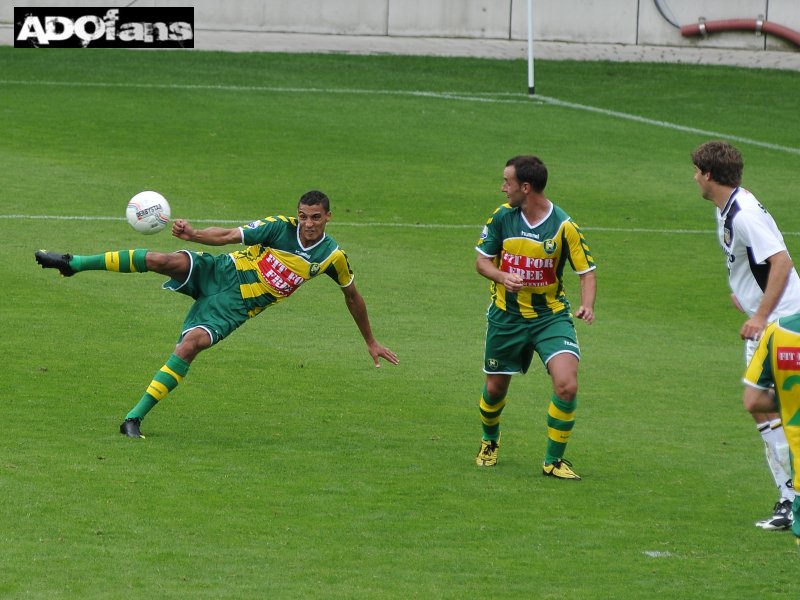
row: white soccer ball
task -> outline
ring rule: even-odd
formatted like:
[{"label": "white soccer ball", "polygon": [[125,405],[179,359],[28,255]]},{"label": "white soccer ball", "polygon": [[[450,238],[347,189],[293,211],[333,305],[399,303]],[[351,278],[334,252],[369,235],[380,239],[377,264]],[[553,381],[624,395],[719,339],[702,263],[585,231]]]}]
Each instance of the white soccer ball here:
[{"label": "white soccer ball", "polygon": [[147,235],[156,233],[164,229],[169,222],[171,213],[169,203],[162,195],[154,191],[144,191],[133,196],[127,204],[126,215],[127,221],[136,231]]}]

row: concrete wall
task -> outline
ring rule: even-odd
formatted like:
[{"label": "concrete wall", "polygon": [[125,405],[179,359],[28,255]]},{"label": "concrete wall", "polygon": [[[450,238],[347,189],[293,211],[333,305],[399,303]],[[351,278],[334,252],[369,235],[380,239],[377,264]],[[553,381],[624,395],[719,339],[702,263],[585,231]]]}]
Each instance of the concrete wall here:
[{"label": "concrete wall", "polygon": [[[527,38],[527,0],[138,0],[132,6],[194,6],[196,28],[201,29],[387,36],[397,37],[410,36],[523,40]],[[717,33],[705,38],[685,38],[659,14],[654,0],[534,0],[534,35],[537,40],[659,46],[673,46],[798,51],[797,47],[773,36],[759,36],[752,32]],[[800,0],[662,0],[681,25],[697,23],[699,18],[713,20],[765,18],[774,23],[800,31]],[[0,7],[0,21],[13,22],[13,4],[28,6],[78,6],[92,4],[73,0],[21,0],[14,3],[4,1]],[[129,5],[130,0],[106,0],[93,4],[112,7]]]},{"label": "concrete wall", "polygon": [[393,36],[454,37],[509,39],[509,23],[512,0],[388,0],[389,8],[389,18],[387,24],[388,34]]}]

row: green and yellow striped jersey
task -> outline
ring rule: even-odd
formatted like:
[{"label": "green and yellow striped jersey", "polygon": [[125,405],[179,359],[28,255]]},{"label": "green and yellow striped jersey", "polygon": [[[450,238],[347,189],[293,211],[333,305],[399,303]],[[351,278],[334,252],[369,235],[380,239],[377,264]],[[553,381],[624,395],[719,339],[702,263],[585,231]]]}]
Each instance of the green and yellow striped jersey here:
[{"label": "green and yellow striped jersey", "polygon": [[785,433],[793,455],[794,485],[800,484],[800,422],[800,313],[780,318],[768,325],[746,370],[743,380],[745,384],[762,389],[774,389]]},{"label": "green and yellow striped jersey", "polygon": [[494,259],[496,266],[504,272],[515,273],[522,277],[525,286],[517,293],[506,292],[505,287],[494,282],[490,284],[491,300],[488,316],[491,321],[500,323],[522,319],[529,319],[569,310],[570,306],[564,292],[562,278],[564,266],[567,261],[576,273],[581,274],[596,269],[591,254],[579,228],[562,209],[551,203],[551,209],[547,217],[537,224],[529,224],[519,208],[513,208],[508,204],[501,205],[487,222],[475,249],[483,255]]},{"label": "green and yellow striped jersey", "polygon": [[327,275],[343,288],[350,285],[354,277],[347,256],[327,233],[311,247],[305,247],[300,243],[297,219],[293,217],[275,216],[255,221],[241,227],[243,243],[249,247],[231,254],[239,277],[241,294],[251,317],[256,315],[272,304],[290,297],[304,283],[322,273]]}]

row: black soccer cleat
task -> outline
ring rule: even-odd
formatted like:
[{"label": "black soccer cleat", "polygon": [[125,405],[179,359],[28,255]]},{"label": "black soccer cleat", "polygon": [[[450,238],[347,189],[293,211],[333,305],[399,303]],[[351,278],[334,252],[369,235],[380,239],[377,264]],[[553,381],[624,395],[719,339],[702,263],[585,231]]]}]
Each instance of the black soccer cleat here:
[{"label": "black soccer cleat", "polygon": [[58,269],[61,275],[65,277],[70,277],[76,273],[69,264],[69,262],[72,258],[72,254],[62,254],[54,252],[48,252],[41,250],[35,252],[36,262],[42,266],[42,268],[53,268]]},{"label": "black soccer cleat", "polygon": [[785,530],[791,528],[793,521],[792,500],[786,499],[782,499],[775,504],[773,517],[757,522],[756,526],[765,530]]},{"label": "black soccer cleat", "polygon": [[141,432],[140,429],[141,418],[126,418],[120,426],[120,433],[132,438],[146,438]]}]

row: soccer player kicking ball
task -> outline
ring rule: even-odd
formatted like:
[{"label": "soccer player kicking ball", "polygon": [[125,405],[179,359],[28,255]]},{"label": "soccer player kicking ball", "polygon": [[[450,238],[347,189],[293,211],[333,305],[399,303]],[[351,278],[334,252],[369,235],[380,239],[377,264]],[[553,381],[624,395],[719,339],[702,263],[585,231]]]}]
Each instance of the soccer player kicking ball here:
[{"label": "soccer player kicking ball", "polygon": [[[543,475],[569,480],[580,480],[569,461],[563,458],[575,421],[578,385],[577,379],[580,351],[572,316],[591,324],[594,320],[594,306],[596,291],[595,265],[580,229],[562,209],[552,203],[544,194],[548,173],[542,161],[534,156],[518,156],[507,161],[502,189],[508,202],[497,208],[486,224],[477,245],[476,270],[490,281],[491,303],[488,310],[484,360],[485,384],[479,404],[483,433],[476,460],[477,466],[494,466],[497,462],[500,439],[500,421],[512,375],[526,372],[536,351],[552,379],[553,390],[547,414],[548,438],[543,467]],[[562,274],[567,261],[580,276],[581,305],[572,313],[563,289]]]},{"label": "soccer player kicking ball", "polygon": [[176,219],[172,226],[172,235],[183,240],[213,246],[244,244],[247,248],[227,254],[214,255],[186,250],[169,253],[158,253],[140,249],[108,252],[99,255],[81,256],[40,251],[35,253],[36,261],[44,268],[53,268],[68,277],[85,270],[101,270],[128,273],[152,271],[171,278],[162,287],[193,297],[194,301],[184,321],[177,347],[155,375],[138,403],[127,415],[120,427],[121,433],[134,438],[142,438],[140,425],[145,416],[179,384],[200,352],[218,343],[247,321],[275,303],[285,300],[309,279],[325,274],[340,286],[348,309],[366,343],[376,368],[382,358],[395,365],[399,362],[396,354],[379,343],[373,336],[365,302],[355,286],[353,273],[347,256],[324,230],[331,217],[329,198],[320,191],[310,191],[300,198],[297,208],[297,217],[268,217],[237,228],[210,227],[196,230],[186,220]]},{"label": "soccer player kicking ball", "polygon": [[[779,411],[785,433],[791,452],[794,490],[800,483],[800,403],[800,313],[781,318],[767,327],[757,346],[745,373],[744,407],[752,414]],[[795,496],[791,506],[791,529],[796,537],[796,541],[800,546],[800,497]]]}]

